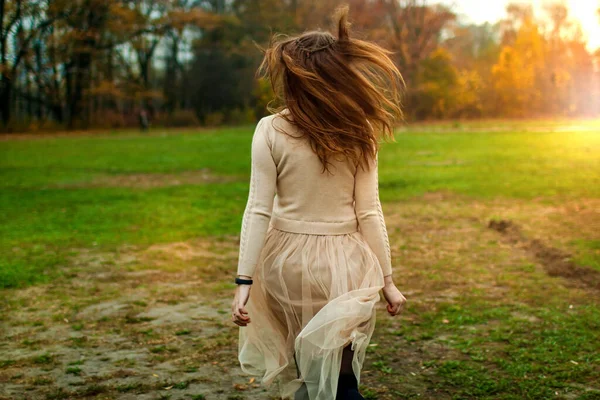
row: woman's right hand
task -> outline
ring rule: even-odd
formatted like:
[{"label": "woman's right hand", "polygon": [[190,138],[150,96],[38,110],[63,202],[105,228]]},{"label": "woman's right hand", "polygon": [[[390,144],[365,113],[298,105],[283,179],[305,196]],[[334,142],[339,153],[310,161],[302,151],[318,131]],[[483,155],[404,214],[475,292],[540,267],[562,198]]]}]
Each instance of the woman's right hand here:
[{"label": "woman's right hand", "polygon": [[[245,307],[249,299],[251,287],[251,285],[241,284],[237,286],[232,304],[232,322],[239,326],[243,327],[248,325],[251,321],[247,311]],[[242,278],[246,279],[250,279],[250,277],[240,276]]]},{"label": "woman's right hand", "polygon": [[406,298],[404,296],[394,284],[390,275],[385,277],[385,285],[383,289],[383,293],[385,298],[388,303],[387,308],[388,313],[393,316],[400,314],[403,309],[406,302]]}]

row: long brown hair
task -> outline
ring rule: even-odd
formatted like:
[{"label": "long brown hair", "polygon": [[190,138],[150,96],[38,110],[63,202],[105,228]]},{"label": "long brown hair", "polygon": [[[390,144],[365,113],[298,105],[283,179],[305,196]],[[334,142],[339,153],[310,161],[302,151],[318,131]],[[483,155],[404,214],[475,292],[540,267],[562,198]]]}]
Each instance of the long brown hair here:
[{"label": "long brown hair", "polygon": [[337,24],[337,38],[328,32],[312,31],[293,37],[278,35],[273,37],[258,71],[259,75],[270,79],[276,98],[277,106],[268,108],[272,112],[288,110],[280,115],[291,124],[298,128],[302,135],[308,137],[312,147],[327,170],[329,156],[345,155],[357,165],[374,158],[380,137],[394,142],[393,129],[396,121],[402,117],[400,101],[404,83],[401,74],[390,58],[391,52],[373,43],[349,37],[350,26],[347,20],[348,6],[337,10],[335,17]]}]

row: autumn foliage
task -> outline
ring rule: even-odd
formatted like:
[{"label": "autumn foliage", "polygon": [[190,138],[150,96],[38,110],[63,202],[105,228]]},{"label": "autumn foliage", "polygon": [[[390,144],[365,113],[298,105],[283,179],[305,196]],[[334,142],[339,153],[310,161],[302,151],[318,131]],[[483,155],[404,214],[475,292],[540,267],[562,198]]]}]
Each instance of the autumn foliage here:
[{"label": "autumn foliage", "polygon": [[[181,126],[197,124],[248,123],[263,115],[272,96],[268,85],[254,78],[261,56],[259,47],[266,44],[274,32],[298,33],[308,29],[330,28],[333,11],[341,2],[330,0],[216,0],[200,2],[192,0],[0,0],[0,114],[2,130],[9,131],[58,128],[120,127],[136,125],[139,110],[147,110],[153,125]],[[600,52],[590,49],[578,23],[569,16],[568,8],[561,4],[549,5],[536,14],[527,6],[509,5],[496,24],[465,24],[452,8],[423,0],[349,0],[350,16],[355,32],[390,49],[406,83],[403,105],[407,119],[439,119],[501,117],[545,117],[596,116],[600,111]]]}]

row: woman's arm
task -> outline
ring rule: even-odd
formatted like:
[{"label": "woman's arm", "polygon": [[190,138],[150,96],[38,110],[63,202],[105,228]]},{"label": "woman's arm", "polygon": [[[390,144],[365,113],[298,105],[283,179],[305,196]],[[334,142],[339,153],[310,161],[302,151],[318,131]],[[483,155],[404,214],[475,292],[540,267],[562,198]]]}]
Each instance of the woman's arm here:
[{"label": "woman's arm", "polygon": [[263,118],[258,124],[253,135],[251,153],[251,170],[250,187],[247,204],[244,212],[241,230],[238,267],[237,272],[239,276],[252,277],[263,247],[271,216],[276,189],[277,171],[271,152],[271,146],[268,134],[271,126]]},{"label": "woman's arm", "polygon": [[369,170],[364,170],[359,166],[356,173],[355,180],[355,207],[360,229],[367,242],[376,255],[382,268],[384,279],[383,293],[385,298],[388,303],[387,308],[388,313],[393,316],[400,314],[407,300],[394,284],[392,276],[391,253],[388,236],[383,213],[379,197],[378,182],[378,153],[371,164]]},{"label": "woman's arm", "polygon": [[369,245],[377,257],[381,266],[384,276],[391,280],[392,269],[391,262],[391,253],[389,241],[383,213],[379,197],[378,180],[378,153],[376,153],[375,159],[370,161],[369,170],[364,170],[363,166],[359,166],[356,170],[354,195],[355,201],[355,210],[359,224],[360,230]]}]

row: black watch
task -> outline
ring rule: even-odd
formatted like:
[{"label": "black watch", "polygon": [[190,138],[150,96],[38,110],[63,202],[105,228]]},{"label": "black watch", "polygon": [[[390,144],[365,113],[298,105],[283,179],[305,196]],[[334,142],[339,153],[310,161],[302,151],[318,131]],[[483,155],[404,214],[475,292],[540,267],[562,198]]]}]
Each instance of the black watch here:
[{"label": "black watch", "polygon": [[253,280],[251,279],[244,279],[237,277],[235,279],[235,283],[238,285],[251,285],[253,284]]}]

